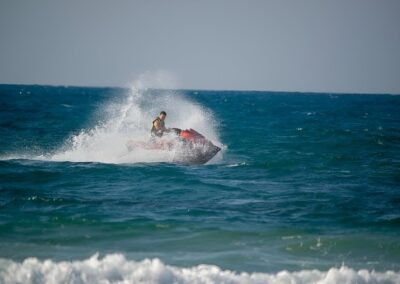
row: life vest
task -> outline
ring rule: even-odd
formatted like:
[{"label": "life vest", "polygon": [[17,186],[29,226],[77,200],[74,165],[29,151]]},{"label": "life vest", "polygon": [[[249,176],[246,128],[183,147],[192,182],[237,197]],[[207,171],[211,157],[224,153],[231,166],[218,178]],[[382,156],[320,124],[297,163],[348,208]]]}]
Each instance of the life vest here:
[{"label": "life vest", "polygon": [[157,131],[157,129],[155,127],[155,122],[158,121],[159,121],[161,129],[165,128],[165,122],[158,117],[154,120],[153,120],[152,124],[151,133],[153,135],[157,135],[155,136],[161,137],[163,133],[161,132],[163,131]]}]

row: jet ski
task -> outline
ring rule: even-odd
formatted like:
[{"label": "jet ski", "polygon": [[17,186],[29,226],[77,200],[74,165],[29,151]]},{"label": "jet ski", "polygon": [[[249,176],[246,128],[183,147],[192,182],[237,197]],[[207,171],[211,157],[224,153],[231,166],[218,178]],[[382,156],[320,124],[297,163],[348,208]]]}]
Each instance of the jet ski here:
[{"label": "jet ski", "polygon": [[221,148],[215,145],[201,134],[193,129],[182,130],[178,128],[172,128],[169,134],[160,138],[155,137],[147,141],[139,141],[131,140],[127,142],[127,147],[129,151],[133,151],[135,149],[155,150],[168,151],[174,151],[173,160],[174,163],[191,164],[204,164],[213,158],[221,149]]}]

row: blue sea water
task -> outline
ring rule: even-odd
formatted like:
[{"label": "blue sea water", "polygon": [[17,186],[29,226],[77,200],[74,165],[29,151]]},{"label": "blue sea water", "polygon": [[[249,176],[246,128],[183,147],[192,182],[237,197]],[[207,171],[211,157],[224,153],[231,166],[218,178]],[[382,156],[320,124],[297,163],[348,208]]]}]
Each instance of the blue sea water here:
[{"label": "blue sea water", "polygon": [[[338,94],[168,90],[0,85],[0,282],[79,282],[96,282],[106,279],[111,281],[199,283],[203,281],[234,283],[278,283],[294,279],[292,283],[324,281],[328,283],[400,283],[400,96]],[[147,150],[128,151],[125,144],[130,139],[144,140],[148,137],[151,121],[162,109],[168,113],[166,123],[168,127],[194,128],[223,149],[206,165],[184,165],[171,163],[171,153]]]}]

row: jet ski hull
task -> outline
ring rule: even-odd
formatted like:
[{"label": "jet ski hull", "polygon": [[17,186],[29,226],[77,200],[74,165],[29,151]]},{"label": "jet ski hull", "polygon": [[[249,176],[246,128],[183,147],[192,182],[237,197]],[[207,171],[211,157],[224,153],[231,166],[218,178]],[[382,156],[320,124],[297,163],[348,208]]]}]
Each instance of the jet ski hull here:
[{"label": "jet ski hull", "polygon": [[173,162],[175,163],[190,164],[205,164],[215,156],[221,149],[220,147],[216,146],[211,142],[207,140],[207,143],[196,144],[192,144],[186,145],[176,150]]},{"label": "jet ski hull", "polygon": [[172,161],[173,163],[197,165],[204,164],[211,160],[221,149],[221,148],[215,145],[199,133],[192,129],[186,130],[182,130],[174,128],[174,132],[176,135],[175,139],[163,140],[163,138],[146,142],[142,141],[133,141],[135,140],[128,141],[127,146],[128,150],[138,149],[165,151],[173,151],[174,153]]}]

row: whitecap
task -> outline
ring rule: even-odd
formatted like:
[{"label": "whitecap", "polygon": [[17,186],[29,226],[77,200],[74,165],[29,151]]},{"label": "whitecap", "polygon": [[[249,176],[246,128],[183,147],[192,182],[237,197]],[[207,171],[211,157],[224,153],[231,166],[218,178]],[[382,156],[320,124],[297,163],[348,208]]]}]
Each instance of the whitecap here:
[{"label": "whitecap", "polygon": [[5,284],[14,283],[44,283],[48,284],[57,283],[183,283],[233,283],[290,283],[294,284],[301,283],[400,283],[400,273],[392,271],[377,272],[364,269],[357,270],[344,266],[337,268],[331,268],[327,271],[313,270],[305,270],[290,272],[285,270],[274,273],[252,273],[223,270],[219,267],[214,265],[200,265],[188,268],[179,267],[167,265],[158,259],[146,259],[142,261],[127,260],[123,254],[109,254],[100,259],[97,254],[86,260],[66,261],[57,262],[50,260],[39,260],[35,258],[28,258],[21,262],[17,262],[0,258],[0,282]]}]

